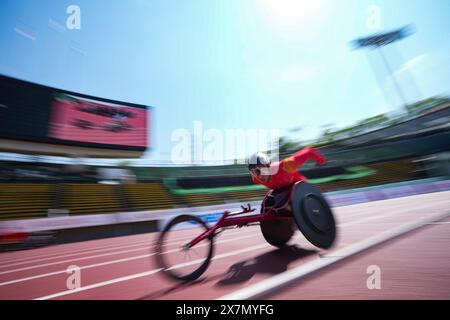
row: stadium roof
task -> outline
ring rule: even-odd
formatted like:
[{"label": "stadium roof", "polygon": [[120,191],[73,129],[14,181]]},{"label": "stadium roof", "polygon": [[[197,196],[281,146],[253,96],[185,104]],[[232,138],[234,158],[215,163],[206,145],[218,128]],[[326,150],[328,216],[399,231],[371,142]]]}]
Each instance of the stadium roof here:
[{"label": "stadium roof", "polygon": [[398,138],[434,130],[448,130],[450,127],[450,112],[449,103],[435,111],[422,115],[417,116],[413,118],[403,122],[366,133],[341,140],[332,142],[329,146],[323,148],[326,150],[332,150],[353,147],[363,145],[365,144],[378,143]]}]

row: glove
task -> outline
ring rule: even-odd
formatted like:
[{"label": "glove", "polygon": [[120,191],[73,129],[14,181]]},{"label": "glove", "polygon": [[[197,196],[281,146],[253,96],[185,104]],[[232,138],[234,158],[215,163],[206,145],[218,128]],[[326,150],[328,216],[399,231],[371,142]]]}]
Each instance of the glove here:
[{"label": "glove", "polygon": [[318,166],[322,166],[326,164],[327,162],[327,158],[326,160],[324,156],[319,157],[316,161],[316,163]]},{"label": "glove", "polygon": [[326,158],[322,155],[318,155],[317,159],[316,160],[316,165],[318,166],[322,166],[326,164]]}]

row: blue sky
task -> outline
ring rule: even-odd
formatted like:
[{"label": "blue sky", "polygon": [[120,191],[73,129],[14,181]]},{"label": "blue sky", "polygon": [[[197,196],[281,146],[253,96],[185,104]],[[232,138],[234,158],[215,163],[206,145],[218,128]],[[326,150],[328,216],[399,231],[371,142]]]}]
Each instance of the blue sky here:
[{"label": "blue sky", "polygon": [[[229,129],[236,128],[278,128],[282,134],[290,134],[289,129],[301,126],[302,130],[291,136],[303,140],[315,138],[326,124],[342,127],[366,117],[388,111],[400,105],[376,54],[350,50],[349,42],[355,38],[412,24],[416,31],[412,36],[387,49],[387,54],[409,101],[439,94],[450,94],[450,67],[448,61],[450,50],[450,0],[349,1],[257,0],[192,0],[186,1],[164,0],[77,0],[65,1],[1,0],[0,5],[0,73],[34,82],[91,95],[154,106],[151,123],[151,139],[153,148],[146,158],[155,162],[168,160],[172,146],[171,133],[178,128],[192,129],[194,120],[201,120],[205,128]],[[67,17],[66,8],[73,3],[81,8],[81,30],[69,30],[65,27]],[[380,30],[371,29],[368,24],[370,4],[380,8]],[[370,63],[377,69],[378,81]]]}]

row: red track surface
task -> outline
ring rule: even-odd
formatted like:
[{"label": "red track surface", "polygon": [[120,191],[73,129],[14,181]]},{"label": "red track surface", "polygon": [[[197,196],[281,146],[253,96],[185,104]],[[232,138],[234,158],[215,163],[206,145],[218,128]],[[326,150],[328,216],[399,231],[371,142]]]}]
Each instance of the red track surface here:
[{"label": "red track surface", "polygon": [[[322,270],[302,281],[296,281],[275,294],[266,296],[267,299],[369,299],[450,299],[450,219],[447,218],[439,222],[430,224],[420,230],[412,232],[379,248],[374,249],[343,262],[333,265],[332,269]],[[368,289],[366,284],[368,276],[367,267],[377,265],[380,269],[380,289]],[[322,290],[325,283],[327,290]]]},{"label": "red track surface", "polygon": [[[320,255],[324,253],[311,245],[298,232],[286,248],[278,249],[266,244],[258,226],[226,231],[216,239],[215,257],[206,273],[197,281],[188,285],[181,285],[169,281],[161,275],[153,260],[153,245],[158,234],[139,235],[53,246],[44,248],[0,254],[0,299],[215,299],[288,270],[318,259],[326,259]],[[384,298],[406,299],[413,298],[450,298],[450,223],[429,225],[326,268],[267,297],[271,299]],[[342,207],[334,209],[338,226],[339,236],[336,246],[325,253],[330,256],[335,251],[383,232],[436,213],[448,212],[450,207],[450,192],[441,192]],[[381,268],[382,290],[368,290],[366,286],[366,268],[370,265],[377,265]],[[81,288],[77,291],[68,290],[66,282],[70,274],[66,273],[67,268],[73,265],[79,266],[81,270]],[[187,229],[179,232],[180,238],[192,236]]]}]

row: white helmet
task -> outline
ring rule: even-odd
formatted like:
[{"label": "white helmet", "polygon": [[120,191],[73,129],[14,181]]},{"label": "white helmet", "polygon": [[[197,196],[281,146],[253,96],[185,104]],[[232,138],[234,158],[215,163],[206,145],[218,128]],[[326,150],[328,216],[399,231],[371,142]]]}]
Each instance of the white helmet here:
[{"label": "white helmet", "polygon": [[264,153],[260,152],[257,152],[249,157],[248,162],[248,169],[251,170],[257,167],[270,165],[271,162],[269,157]]}]

